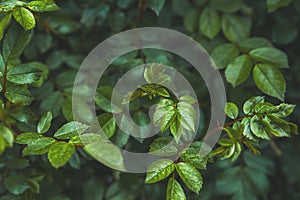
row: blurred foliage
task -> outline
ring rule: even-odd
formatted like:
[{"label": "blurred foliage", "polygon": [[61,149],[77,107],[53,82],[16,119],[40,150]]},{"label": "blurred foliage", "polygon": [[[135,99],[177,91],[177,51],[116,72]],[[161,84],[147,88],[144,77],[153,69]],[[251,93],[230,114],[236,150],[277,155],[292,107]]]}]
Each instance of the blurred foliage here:
[{"label": "blurred foliage", "polygon": [[[62,1],[44,0],[25,1],[11,0],[0,0],[0,38],[1,42],[0,65],[0,178],[0,200],[70,200],[85,200],[183,199],[300,199],[299,149],[300,142],[297,136],[300,112],[297,106],[300,99],[299,87],[300,59],[298,55],[300,40],[299,32],[300,0],[170,0],[99,0],[66,0]],[[223,76],[228,100],[224,111],[228,117],[226,124],[215,128],[224,130],[217,145],[207,157],[199,158],[199,149],[206,145],[201,142],[206,133],[210,115],[210,100],[207,88],[200,75],[183,59],[171,53],[159,50],[149,49],[134,51],[120,57],[111,64],[100,81],[95,96],[97,119],[103,128],[103,133],[116,145],[129,151],[177,155],[177,160],[162,159],[152,163],[147,174],[130,174],[113,170],[94,160],[91,150],[93,142],[88,149],[77,135],[83,133],[86,140],[99,142],[107,159],[113,159],[115,166],[123,166],[121,153],[109,154],[112,146],[85,124],[73,121],[72,110],[72,90],[77,71],[85,57],[96,45],[110,36],[125,30],[146,26],[165,27],[185,33],[201,44],[211,56]],[[147,111],[152,105],[157,104],[152,121],[162,131],[156,137],[144,139],[130,136],[119,129],[111,113],[122,112],[116,104],[110,104],[113,86],[122,75],[131,68],[146,63],[159,63],[174,67],[188,79],[197,95],[198,105],[195,99],[189,96],[176,97],[173,93],[155,82],[172,81],[158,65],[145,66],[145,71],[136,71],[136,76],[144,77],[147,84],[128,94],[122,103],[130,103],[130,113],[137,124],[144,126],[150,121]],[[195,133],[195,141],[178,156],[178,145],[190,137],[189,132]],[[91,112],[88,107],[80,107],[75,111],[88,117]],[[201,117],[197,122],[195,109],[199,105]],[[174,138],[168,149],[162,148]]]}]

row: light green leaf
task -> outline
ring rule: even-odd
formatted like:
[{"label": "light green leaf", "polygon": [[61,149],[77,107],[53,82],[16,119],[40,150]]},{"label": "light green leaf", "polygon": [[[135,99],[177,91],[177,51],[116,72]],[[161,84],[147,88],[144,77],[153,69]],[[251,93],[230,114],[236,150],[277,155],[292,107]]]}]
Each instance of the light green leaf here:
[{"label": "light green leaf", "polygon": [[84,141],[85,146],[84,149],[86,151],[93,157],[97,160],[110,167],[118,170],[125,171],[125,168],[123,160],[123,156],[119,148],[117,147],[109,141],[102,139],[99,135],[95,134],[89,134],[91,138],[90,141],[86,141],[90,139],[86,138],[82,138],[82,136],[88,135],[88,134],[84,134],[82,135],[81,134],[81,140]]},{"label": "light green leaf", "polygon": [[59,10],[59,8],[55,3],[53,0],[35,0],[37,1],[32,1],[26,4],[26,5],[30,10],[38,12],[46,12]]},{"label": "light green leaf", "polygon": [[282,68],[287,68],[289,67],[287,55],[283,52],[275,48],[269,47],[260,47],[262,48],[255,49],[250,52],[250,56],[255,60],[261,62],[274,65],[277,67]]},{"label": "light green leaf", "polygon": [[[208,161],[207,157],[200,156],[200,149],[202,153],[203,152],[210,152],[211,150],[211,148],[207,145],[201,142],[194,142],[189,148],[184,151],[180,158],[184,161],[190,164],[199,169],[204,169],[206,170],[207,161]],[[202,151],[201,149],[202,147]]]},{"label": "light green leaf", "polygon": [[69,122],[61,127],[55,132],[54,137],[58,139],[70,139],[75,136],[81,134],[89,128],[89,126],[81,123],[80,122],[72,121],[74,122]]},{"label": "light green leaf", "polygon": [[198,101],[191,96],[185,95],[183,97],[182,95],[179,99],[180,102],[184,102],[189,104],[193,104],[197,102]]},{"label": "light green leaf", "polygon": [[178,151],[176,147],[176,145],[173,141],[172,143],[173,138],[171,137],[157,137],[150,145],[150,149],[149,151],[151,154],[163,156],[168,156],[175,155],[179,152]]},{"label": "light green leaf", "polygon": [[254,113],[255,111],[255,106],[260,103],[263,103],[264,101],[264,97],[262,96],[255,96],[257,97],[253,97],[246,101],[243,106],[243,110],[245,114],[249,114],[249,115]]},{"label": "light green leaf", "polygon": [[24,148],[22,152],[23,156],[33,155],[37,155],[46,154],[49,150],[51,146],[55,143],[55,140],[52,138],[38,138],[34,140],[33,140]]},{"label": "light green leaf", "polygon": [[277,117],[270,115],[265,117],[265,120],[269,126],[270,130],[270,132],[274,135],[278,137],[290,137],[290,128],[289,123]]},{"label": "light green leaf", "polygon": [[30,84],[36,82],[41,78],[42,74],[43,71],[35,66],[34,65],[26,64],[20,64],[22,65],[18,65],[9,70],[7,74],[7,80],[9,80],[11,82],[18,84]]},{"label": "light green leaf", "polygon": [[233,44],[223,44],[219,46],[212,52],[211,56],[213,60],[219,69],[225,68],[230,63],[239,55],[239,51],[237,47]]},{"label": "light green leaf", "polygon": [[197,10],[195,9],[190,9],[188,13],[184,16],[184,26],[188,31],[193,32],[195,31],[198,25],[198,19],[199,14]]},{"label": "light green leaf", "polygon": [[159,126],[160,126],[162,132],[166,131],[169,127],[173,121],[175,116],[175,112],[174,103],[172,100],[167,99],[163,99],[158,103],[154,113],[153,120],[154,125]]},{"label": "light green leaf", "polygon": [[160,181],[166,178],[173,172],[175,168],[174,163],[172,160],[166,159],[161,159],[156,161],[150,165],[147,171],[146,180],[145,178],[145,183],[149,184],[150,183],[155,183]]},{"label": "light green leaf", "polygon": [[51,146],[50,150],[49,148],[48,158],[51,164],[54,168],[58,168],[66,164],[71,157],[75,150],[75,149],[74,145],[69,143],[63,142],[58,142]]},{"label": "light green leaf", "polygon": [[11,20],[12,14],[13,13],[10,13],[6,14],[2,19],[1,17],[0,26],[0,40],[2,40],[4,32],[6,28],[9,24]]},{"label": "light green leaf", "polygon": [[241,0],[211,0],[210,3],[211,5],[217,9],[222,12],[228,13],[232,13],[236,12],[241,9],[243,5],[243,1]]},{"label": "light green leaf", "polygon": [[175,165],[176,169],[176,170],[183,181],[188,187],[190,189],[196,193],[198,194],[200,190],[202,187],[203,182],[202,177],[199,171],[191,165],[187,163],[182,162]]},{"label": "light green leaf", "polygon": [[209,6],[205,7],[201,14],[199,22],[199,27],[203,34],[211,39],[212,39],[218,34],[221,29],[221,18],[218,12],[213,8]]},{"label": "light green leaf", "polygon": [[281,104],[275,107],[274,111],[271,112],[272,114],[273,115],[280,118],[286,117],[293,113],[294,109],[295,109],[295,105],[283,103],[281,103]]},{"label": "light green leaf", "polygon": [[239,111],[237,106],[236,105],[236,104],[229,102],[227,102],[225,106],[225,112],[228,117],[232,119],[236,119],[238,117]]},{"label": "light green leaf", "polygon": [[16,25],[12,25],[8,30],[4,39],[3,48],[3,58],[4,62],[8,63],[18,58],[22,53],[25,47],[26,47],[30,40],[32,35],[32,31],[26,31]]},{"label": "light green leaf", "polygon": [[265,123],[262,118],[256,115],[257,116],[252,117],[250,122],[250,126],[251,130],[255,136],[257,136],[259,138],[265,139],[269,140],[270,139],[269,135],[267,131],[268,130],[268,126]]},{"label": "light green leaf", "polygon": [[103,132],[106,136],[107,138],[111,138],[114,134],[116,129],[116,123],[115,119],[113,115],[109,113],[106,113],[99,115],[97,118],[101,127],[101,128]]},{"label": "light green leaf", "polygon": [[227,81],[233,85],[233,87],[234,87],[242,83],[247,79],[251,72],[252,66],[253,64],[249,56],[245,55],[243,55],[238,57],[233,61],[233,62],[229,64],[225,71],[225,76]]},{"label": "light green leaf", "polygon": [[251,22],[250,18],[242,16],[229,14],[224,14],[222,20],[222,28],[223,32],[227,39],[233,42],[239,42],[239,41],[248,37],[250,33],[251,23]]},{"label": "light green leaf", "polygon": [[39,122],[37,126],[37,132],[41,134],[46,133],[49,129],[51,125],[52,117],[52,113],[50,112],[48,112],[44,115],[43,115]]},{"label": "light green leaf", "polygon": [[42,138],[41,137],[39,134],[31,132],[25,132],[27,133],[23,133],[19,135],[18,135],[15,141],[16,143],[21,144],[29,144],[33,142],[38,138]]},{"label": "light green leaf", "polygon": [[14,136],[12,131],[8,128],[2,124],[0,124],[0,136],[4,139],[5,143],[6,148],[7,147],[11,147],[13,146]]},{"label": "light green leaf", "polygon": [[35,27],[35,23],[36,24],[34,16],[32,12],[27,9],[23,7],[18,7],[13,9],[13,15],[15,19],[25,30],[29,30]]},{"label": "light green leaf", "polygon": [[179,183],[172,177],[173,178],[170,178],[168,182],[167,191],[166,200],[186,200],[186,197],[184,191]]},{"label": "light green leaf", "polygon": [[273,46],[271,42],[264,38],[260,37],[252,37],[243,40],[239,42],[238,41],[238,46],[244,51],[248,52],[254,49],[260,48],[263,47],[271,47]]},{"label": "light green leaf", "polygon": [[273,97],[275,97],[283,101],[284,99],[285,94],[286,90],[286,83],[284,78],[281,72],[275,67],[271,65],[265,64],[257,64],[254,68],[253,73],[253,77],[256,84],[259,89],[263,92]]},{"label": "light green leaf", "polygon": [[159,15],[159,14],[164,5],[165,1],[166,0],[149,0],[148,3],[149,3],[149,7],[155,12],[158,17]]},{"label": "light green leaf", "polygon": [[5,96],[7,99],[13,103],[21,103],[24,105],[29,105],[34,99],[34,98],[27,88],[26,86],[18,85],[12,85],[8,86],[6,91]]},{"label": "light green leaf", "polygon": [[20,173],[17,173],[17,174],[10,176],[5,179],[4,185],[7,190],[11,193],[15,195],[18,195],[22,193],[27,189],[29,188],[29,186],[26,179],[24,175]]},{"label": "light green leaf", "polygon": [[196,112],[192,105],[184,102],[179,102],[177,105],[178,112],[180,115],[180,122],[183,127],[188,130],[195,132],[195,124]]}]

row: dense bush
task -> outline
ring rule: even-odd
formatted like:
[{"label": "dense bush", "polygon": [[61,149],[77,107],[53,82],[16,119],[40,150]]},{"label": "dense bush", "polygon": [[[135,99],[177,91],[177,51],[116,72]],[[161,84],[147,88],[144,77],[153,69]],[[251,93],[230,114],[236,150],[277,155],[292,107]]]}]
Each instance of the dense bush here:
[{"label": "dense bush", "polygon": [[[66,0],[62,1],[44,0],[27,1],[0,0],[0,35],[1,43],[0,66],[0,88],[1,92],[0,107],[0,167],[1,171],[0,200],[21,199],[66,200],[89,199],[93,200],[176,199],[300,199],[299,143],[297,125],[300,112],[296,105],[300,100],[299,85],[300,59],[298,53],[300,42],[299,32],[300,0],[191,0],[187,1],[179,0],[114,0]],[[88,125],[72,119],[72,91],[76,73],[84,59],[95,46],[112,35],[132,28],[149,26],[170,28],[186,34],[201,44],[210,55],[224,78],[228,102],[224,105],[227,118],[226,123],[216,126],[213,131],[207,132],[211,111],[211,103],[207,88],[201,77],[188,62],[173,53],[152,49],[144,49],[128,53],[114,61],[101,78],[95,97],[97,119],[103,129],[103,134],[119,147],[129,151],[157,153],[176,156],[175,162],[166,157],[152,163],[147,174],[124,173],[110,168],[95,160],[93,141],[97,144],[97,149],[105,161],[114,160],[109,164],[125,170],[122,155],[119,151],[109,151],[114,147]],[[123,103],[130,103],[130,115],[138,125],[144,126],[151,122],[162,131],[158,135],[146,139],[129,136],[118,127],[112,113],[121,113],[117,105],[110,105],[113,86],[124,73],[133,67],[147,63],[158,63],[146,66],[143,72],[137,72],[136,76],[144,77],[147,83],[126,96]],[[178,97],[167,88],[154,82],[175,82],[161,69],[161,64],[172,66],[186,77],[197,94],[197,100],[190,96]],[[207,156],[199,157],[200,147],[211,148],[201,142],[206,134],[213,134],[215,130],[223,130],[218,143]],[[180,151],[178,145],[187,140],[194,132],[196,137],[190,147]],[[75,107],[77,113],[89,117],[92,111],[87,106]],[[157,104],[152,117],[148,115],[148,111],[153,104]],[[200,110],[200,121],[196,120],[198,106]],[[91,145],[82,142],[82,138],[92,141]],[[161,148],[171,142],[167,149]]]}]

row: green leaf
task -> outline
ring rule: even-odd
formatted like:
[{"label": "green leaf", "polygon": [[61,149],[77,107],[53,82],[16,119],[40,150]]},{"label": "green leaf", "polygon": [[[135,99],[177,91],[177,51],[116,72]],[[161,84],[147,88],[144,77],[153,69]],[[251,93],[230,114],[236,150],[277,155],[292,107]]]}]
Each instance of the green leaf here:
[{"label": "green leaf", "polygon": [[163,156],[168,156],[175,155],[179,152],[178,151],[176,147],[176,145],[173,141],[172,143],[173,138],[171,137],[157,137],[150,145],[150,149],[149,151],[151,154]]},{"label": "green leaf", "polygon": [[139,133],[139,136],[134,138],[136,139],[136,140],[142,143],[146,137],[147,138],[150,134],[151,130],[150,126],[149,128],[146,127],[150,122],[151,121],[148,115],[145,113],[141,111],[138,111],[134,113],[133,117],[133,121],[139,126],[139,130],[136,132]]},{"label": "green leaf", "polygon": [[275,48],[269,47],[264,47],[256,49],[255,49],[250,52],[250,54],[251,58],[257,61],[269,64],[275,65],[276,67],[283,68],[287,68],[289,67],[287,55],[283,52]]},{"label": "green leaf", "polygon": [[87,125],[83,124],[79,122],[73,121],[74,122],[69,122],[65,124],[61,127],[55,132],[54,137],[58,139],[70,139],[75,136],[83,133],[90,127]]},{"label": "green leaf", "polygon": [[[55,117],[59,114],[61,107],[62,104],[64,99],[62,93],[58,91],[53,91],[55,92],[51,92],[47,97],[48,98],[43,98],[41,103],[40,106],[40,111],[41,113],[45,113],[49,111],[51,111],[54,117]],[[80,109],[79,107],[78,109]]]},{"label": "green leaf", "polygon": [[233,44],[223,44],[219,46],[212,52],[211,56],[213,60],[219,69],[225,68],[230,63],[239,55],[239,51],[237,47]]},{"label": "green leaf", "polygon": [[5,142],[5,146],[7,147],[11,147],[13,146],[14,136],[12,131],[8,128],[2,124],[0,124],[0,137],[2,137],[3,138]]},{"label": "green leaf", "polygon": [[34,155],[39,155],[46,154],[49,150],[51,146],[55,143],[55,140],[52,138],[38,138],[34,140],[33,140],[23,149],[22,154],[23,156]]},{"label": "green leaf", "polygon": [[50,112],[48,112],[44,115],[43,115],[39,122],[37,126],[37,132],[41,134],[46,133],[49,129],[51,125],[52,117],[52,113]]},{"label": "green leaf", "polygon": [[222,20],[222,28],[223,32],[227,39],[233,42],[239,42],[239,41],[248,37],[250,33],[251,24],[251,20],[247,17],[229,14],[224,14]]},{"label": "green leaf", "polygon": [[71,157],[75,150],[75,149],[74,145],[69,143],[63,142],[58,142],[51,146],[50,150],[49,148],[48,158],[51,164],[54,168],[58,168],[65,165]]},{"label": "green leaf", "polygon": [[206,7],[205,7],[200,16],[199,25],[200,29],[204,35],[212,39],[218,34],[221,29],[221,18],[218,12],[213,8],[209,6],[208,6]]},{"label": "green leaf", "polygon": [[234,87],[244,82],[248,77],[250,75],[253,64],[249,56],[246,55],[242,55],[242,56],[237,57],[233,62],[229,64],[225,71],[225,76],[227,81],[232,84],[233,88]]},{"label": "green leaf", "polygon": [[299,30],[295,27],[298,27],[292,22],[284,21],[275,26],[272,32],[272,41],[276,43],[283,44],[288,44],[294,41],[297,37],[299,33]]},{"label": "green leaf", "polygon": [[184,17],[184,25],[185,29],[186,29],[191,32],[194,32],[196,29],[198,25],[198,19],[199,14],[197,10],[195,9],[190,9],[186,15]]},{"label": "green leaf", "polygon": [[25,159],[21,159],[17,158],[19,159],[15,159],[7,162],[7,166],[12,169],[24,169],[24,168],[29,166],[29,160]]},{"label": "green leaf", "polygon": [[281,104],[275,107],[274,111],[271,112],[272,114],[273,115],[280,118],[286,117],[293,113],[294,109],[295,109],[295,105],[283,103],[281,103]]},{"label": "green leaf", "polygon": [[262,118],[256,115],[257,116],[252,117],[250,122],[250,126],[251,130],[255,136],[257,136],[259,138],[265,139],[269,140],[270,139],[269,135],[267,131],[268,130],[268,126],[265,123]]},{"label": "green leaf", "polygon": [[102,86],[97,89],[95,96],[95,103],[103,110],[107,112],[113,113],[117,113],[121,112],[120,106],[117,105],[111,97],[112,96],[113,88],[109,86]]},{"label": "green leaf", "polygon": [[16,140],[15,141],[16,143],[21,144],[29,144],[33,142],[38,138],[40,138],[40,135],[36,133],[30,132],[26,132],[28,133],[23,133],[17,136]]},{"label": "green leaf", "polygon": [[10,102],[15,103],[20,103],[24,105],[29,105],[34,99],[34,98],[27,88],[26,86],[18,85],[12,85],[8,86],[6,91],[5,96]]},{"label": "green leaf", "polygon": [[267,39],[260,37],[252,37],[243,40],[239,42],[238,41],[238,45],[243,51],[250,52],[251,50],[263,47],[271,47],[273,46],[271,42],[270,43]]},{"label": "green leaf", "polygon": [[54,0],[35,0],[37,1],[32,1],[26,4],[26,5],[30,10],[38,12],[46,12],[59,10],[59,7],[55,4]]},{"label": "green leaf", "polygon": [[18,7],[13,9],[13,15],[15,19],[25,30],[29,30],[35,27],[36,21],[35,23],[35,19],[33,13],[29,10],[23,7]]},{"label": "green leaf", "polygon": [[41,78],[42,74],[43,71],[35,66],[34,65],[26,64],[21,64],[23,65],[18,65],[9,70],[7,74],[7,80],[9,80],[11,82],[18,84],[30,84],[36,82]]},{"label": "green leaf", "polygon": [[255,111],[255,106],[260,103],[263,103],[264,101],[264,97],[262,96],[255,96],[257,97],[253,97],[246,101],[243,106],[243,110],[245,114],[249,114],[249,115],[254,113]]},{"label": "green leaf", "polygon": [[101,127],[101,128],[103,132],[106,136],[107,138],[111,138],[114,134],[116,129],[116,123],[115,119],[113,115],[108,113],[106,113],[99,115],[97,118]]},{"label": "green leaf", "polygon": [[284,78],[281,72],[275,67],[271,65],[265,64],[257,64],[254,68],[253,72],[253,76],[255,83],[260,90],[265,93],[273,97],[275,97],[282,101],[284,100],[284,98],[286,90],[286,83]]},{"label": "green leaf", "polygon": [[15,195],[18,195],[22,193],[27,189],[29,188],[29,186],[24,175],[20,173],[18,173],[14,175],[6,178],[4,184],[5,188],[11,193]]},{"label": "green leaf", "polygon": [[266,116],[266,118],[265,120],[269,126],[270,130],[270,132],[274,135],[278,137],[290,137],[290,128],[289,123],[277,117],[270,115],[271,116]]},{"label": "green leaf", "polygon": [[184,161],[190,164],[199,169],[204,169],[206,170],[207,161],[208,161],[207,157],[200,156],[200,151],[202,147],[202,152],[204,149],[204,152],[210,152],[211,150],[212,149],[205,144],[201,142],[194,142],[189,148],[184,151],[180,158]]},{"label": "green leaf", "polygon": [[150,8],[155,12],[158,17],[159,15],[159,14],[164,5],[165,1],[166,0],[149,0],[149,1],[148,3]]},{"label": "green leaf", "polygon": [[173,178],[170,178],[168,182],[167,191],[166,200],[186,200],[186,197],[184,191],[179,183],[172,177]]},{"label": "green leaf", "polygon": [[111,11],[108,17],[108,23],[109,27],[113,30],[111,31],[118,32],[120,31],[125,27],[126,23],[126,18],[124,14],[124,13],[119,10],[116,10],[112,12]]},{"label": "green leaf", "polygon": [[[108,166],[114,169],[125,171],[125,168],[123,160],[123,156],[119,148],[117,147],[108,140],[109,141],[102,139],[99,135],[95,134],[84,134],[82,136],[81,134],[81,139],[85,145],[84,150],[88,152],[93,157],[107,166]],[[84,135],[88,135],[87,138],[83,138],[86,136]]]},{"label": "green leaf", "polygon": [[161,159],[156,161],[150,165],[147,171],[145,182],[146,184],[154,183],[158,182],[166,178],[173,172],[175,168],[174,163],[172,160],[166,159]]},{"label": "green leaf", "polygon": [[284,7],[288,5],[293,1],[291,0],[267,0],[267,4],[268,10],[269,13],[274,11],[278,9],[279,8]]},{"label": "green leaf", "polygon": [[229,102],[227,102],[225,106],[225,112],[228,117],[232,119],[236,119],[238,117],[239,111],[237,106],[236,105],[236,104]]},{"label": "green leaf", "polygon": [[174,103],[172,100],[167,99],[163,99],[158,103],[154,113],[153,120],[154,125],[159,126],[160,126],[161,130],[161,132],[163,132],[167,130],[173,121],[175,116],[175,112]]},{"label": "green leaf", "polygon": [[0,40],[2,40],[4,32],[6,28],[9,24],[11,20],[12,14],[13,13],[10,13],[6,14],[2,19],[1,17],[0,26]]},{"label": "green leaf", "polygon": [[175,165],[176,169],[176,170],[183,181],[188,187],[191,190],[198,194],[201,188],[202,188],[203,180],[202,182],[202,177],[199,171],[191,165],[187,163],[182,162]]},{"label": "green leaf", "polygon": [[211,0],[210,3],[211,5],[217,9],[222,12],[228,13],[232,13],[236,12],[241,9],[243,5],[243,1],[241,0]]},{"label": "green leaf", "polygon": [[177,105],[178,112],[180,115],[180,120],[179,120],[181,124],[185,129],[195,132],[195,124],[196,112],[192,105],[188,103],[184,102],[179,102]]},{"label": "green leaf", "polygon": [[14,25],[12,25],[8,30],[8,31],[5,37],[3,45],[3,59],[5,63],[8,63],[18,58],[22,53],[25,47],[26,47],[30,40],[32,35],[32,31],[26,31],[19,27]]}]

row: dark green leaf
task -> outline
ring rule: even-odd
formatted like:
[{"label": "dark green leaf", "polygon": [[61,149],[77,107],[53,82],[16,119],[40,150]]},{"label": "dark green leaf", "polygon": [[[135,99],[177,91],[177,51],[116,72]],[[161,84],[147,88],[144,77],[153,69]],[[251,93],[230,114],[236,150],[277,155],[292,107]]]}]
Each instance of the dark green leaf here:
[{"label": "dark green leaf", "polygon": [[227,81],[233,85],[233,87],[234,87],[241,84],[242,83],[247,79],[251,72],[252,66],[253,65],[251,60],[249,56],[245,55],[243,55],[238,57],[233,61],[233,62],[229,64],[225,71],[225,76]]},{"label": "dark green leaf", "polygon": [[219,46],[212,52],[211,56],[213,60],[219,69],[225,68],[230,63],[238,56],[239,52],[238,48],[233,44],[223,44]]},{"label": "dark green leaf", "polygon": [[164,5],[165,1],[166,0],[149,0],[149,7],[155,12],[158,17],[159,15],[159,14]]},{"label": "dark green leaf", "polygon": [[228,14],[224,14],[222,20],[222,28],[223,32],[227,39],[233,42],[239,42],[239,41],[248,37],[250,33],[251,24],[251,20],[247,17],[235,15]]},{"label": "dark green leaf", "polygon": [[8,30],[8,31],[5,37],[3,45],[3,60],[7,63],[8,63],[18,58],[22,53],[24,49],[30,40],[32,35],[32,32],[30,31],[26,31],[21,28],[17,26],[11,26]]},{"label": "dark green leaf", "polygon": [[199,14],[197,10],[195,9],[191,9],[184,17],[184,26],[188,31],[193,32],[194,32],[198,25],[198,19]]},{"label": "dark green leaf", "polygon": [[274,65],[280,68],[287,68],[289,67],[287,55],[283,52],[275,48],[269,47],[260,47],[262,48],[255,49],[250,52],[250,57],[257,61]]},{"label": "dark green leaf", "polygon": [[34,99],[34,98],[29,91],[26,86],[16,85],[12,85],[8,86],[6,91],[5,96],[7,99],[13,103],[21,103],[24,105],[29,105]]},{"label": "dark green leaf", "polygon": [[23,193],[27,188],[28,190],[29,186],[24,175],[20,173],[19,173],[12,176],[7,177],[5,180],[4,185],[7,190],[11,193],[15,195],[17,195]]},{"label": "dark green leaf", "polygon": [[283,101],[285,96],[286,88],[286,83],[284,78],[281,72],[275,67],[271,65],[265,64],[257,64],[254,68],[253,73],[253,77],[256,84],[259,89],[263,92],[273,97],[275,97]]},{"label": "dark green leaf", "polygon": [[9,70],[7,74],[7,80],[9,80],[11,82],[18,84],[30,84],[36,82],[41,78],[42,74],[43,71],[35,66],[34,65],[30,65],[30,64],[31,63],[27,64],[18,65]]},{"label": "dark green leaf", "polygon": [[241,0],[211,0],[210,2],[212,6],[213,6],[217,9],[222,12],[229,13],[238,12],[236,11],[240,10],[243,5],[243,1]]},{"label": "dark green leaf", "polygon": [[270,43],[267,39],[260,37],[252,37],[243,40],[239,42],[238,41],[238,46],[244,51],[248,52],[254,49],[260,48],[263,47],[271,47],[273,46],[271,42]]},{"label": "dark green leaf", "polygon": [[204,35],[212,39],[218,34],[221,29],[221,18],[219,14],[214,8],[207,6],[202,12],[200,17],[199,24],[200,29]]}]

